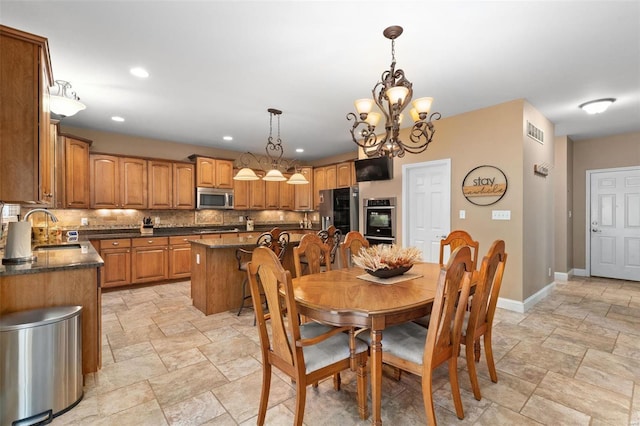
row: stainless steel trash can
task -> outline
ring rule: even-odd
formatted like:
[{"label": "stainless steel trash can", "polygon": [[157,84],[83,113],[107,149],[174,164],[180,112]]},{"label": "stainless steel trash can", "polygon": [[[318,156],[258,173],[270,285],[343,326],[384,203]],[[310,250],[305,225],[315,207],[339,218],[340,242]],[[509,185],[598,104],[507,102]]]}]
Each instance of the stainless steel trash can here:
[{"label": "stainless steel trash can", "polygon": [[79,403],[83,395],[81,306],[60,306],[5,314],[0,316],[0,420],[0,426],[11,425],[28,425],[49,423],[54,417],[67,411]]}]

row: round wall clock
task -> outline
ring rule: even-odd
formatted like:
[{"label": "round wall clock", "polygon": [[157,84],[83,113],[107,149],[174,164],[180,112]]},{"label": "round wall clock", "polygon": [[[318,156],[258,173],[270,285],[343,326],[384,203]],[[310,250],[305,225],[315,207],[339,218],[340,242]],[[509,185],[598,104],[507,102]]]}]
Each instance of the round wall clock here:
[{"label": "round wall clock", "polygon": [[481,206],[487,206],[497,203],[506,193],[508,184],[506,176],[503,171],[496,167],[487,165],[481,165],[468,172],[462,183],[462,191],[465,198],[473,204]]}]

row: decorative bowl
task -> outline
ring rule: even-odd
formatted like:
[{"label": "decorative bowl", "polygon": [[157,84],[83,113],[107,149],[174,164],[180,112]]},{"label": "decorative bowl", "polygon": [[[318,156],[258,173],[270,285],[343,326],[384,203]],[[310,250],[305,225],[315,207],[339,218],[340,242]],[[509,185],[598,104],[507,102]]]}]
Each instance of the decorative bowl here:
[{"label": "decorative bowl", "polygon": [[413,264],[408,266],[405,266],[392,269],[387,268],[374,270],[366,269],[364,270],[369,274],[379,278],[389,278],[401,275],[405,273],[412,268]]}]

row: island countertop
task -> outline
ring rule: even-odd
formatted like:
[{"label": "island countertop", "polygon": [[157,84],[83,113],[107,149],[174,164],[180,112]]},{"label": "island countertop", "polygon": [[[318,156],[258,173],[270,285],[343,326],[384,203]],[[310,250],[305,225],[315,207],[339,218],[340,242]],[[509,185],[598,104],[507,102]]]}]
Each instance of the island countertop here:
[{"label": "island countertop", "polygon": [[104,262],[92,245],[87,241],[77,242],[78,247],[74,246],[51,248],[34,250],[33,254],[36,258],[34,261],[15,264],[0,264],[0,276],[7,276],[48,272],[73,269],[92,268],[97,268],[103,266]]},{"label": "island countertop", "polygon": [[[200,245],[210,249],[223,248],[238,248],[255,246],[257,239],[260,235],[260,233],[254,233],[237,237],[207,238],[196,240],[189,240],[193,244]],[[302,234],[290,234],[290,244],[297,245],[302,237]]]}]

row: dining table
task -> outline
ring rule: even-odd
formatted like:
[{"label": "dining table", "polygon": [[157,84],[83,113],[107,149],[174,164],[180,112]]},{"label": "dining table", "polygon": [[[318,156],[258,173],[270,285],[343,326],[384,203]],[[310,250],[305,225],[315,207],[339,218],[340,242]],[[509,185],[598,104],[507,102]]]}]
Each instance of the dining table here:
[{"label": "dining table", "polygon": [[297,277],[292,280],[294,295],[300,315],[319,322],[335,326],[346,326],[369,329],[370,337],[370,359],[372,411],[372,425],[381,425],[382,367],[382,335],[386,327],[420,318],[430,313],[442,264],[434,263],[416,263],[409,271],[402,275],[386,279],[374,277],[357,267],[337,269],[319,273]]}]

